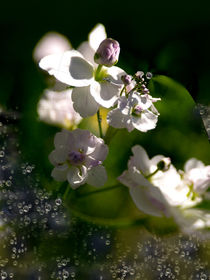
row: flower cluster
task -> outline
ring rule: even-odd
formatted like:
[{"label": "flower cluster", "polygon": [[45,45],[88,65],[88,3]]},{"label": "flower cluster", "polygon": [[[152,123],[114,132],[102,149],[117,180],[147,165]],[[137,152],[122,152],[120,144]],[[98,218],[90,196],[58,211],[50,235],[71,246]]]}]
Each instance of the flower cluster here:
[{"label": "flower cluster", "polygon": [[[150,160],[145,150],[139,145],[132,147],[133,154],[128,163],[128,169],[121,174],[118,179],[121,183],[129,187],[129,191],[132,198],[137,207],[142,211],[153,216],[174,216],[175,220],[182,221],[180,217],[190,213],[192,207],[194,207],[201,202],[205,193],[210,185],[210,166],[206,166],[200,161],[194,158],[188,160],[185,164],[184,171],[177,171],[175,167],[171,164],[170,159],[158,154]],[[204,211],[203,219],[207,219],[208,213]],[[196,227],[198,222],[193,220],[192,227]],[[193,209],[193,215],[197,212]],[[206,225],[204,221],[202,225]],[[201,212],[201,209],[196,213]],[[186,223],[185,218],[184,221]]]},{"label": "flower cluster", "polygon": [[[75,189],[86,183],[93,186],[103,186],[108,178],[103,162],[106,158],[108,153],[108,147],[104,141],[101,124],[100,107],[109,109],[107,116],[108,125],[117,129],[125,128],[130,132],[135,129],[144,133],[155,128],[157,124],[159,113],[154,104],[162,99],[152,97],[150,90],[150,80],[153,74],[149,72],[138,71],[132,76],[114,65],[119,61],[120,45],[116,40],[107,37],[103,24],[98,24],[90,33],[87,41],[83,42],[77,49],[73,49],[71,45],[64,36],[52,33],[47,34],[37,45],[34,52],[34,59],[39,62],[40,68],[48,72],[54,81],[54,85],[51,89],[47,89],[38,104],[39,119],[48,123],[60,126],[68,130],[63,130],[55,135],[54,142],[55,148],[48,157],[54,168],[51,174],[54,179],[61,182],[67,180],[71,187]],[[178,171],[171,163],[171,159],[158,154],[150,160],[145,150],[139,145],[132,147],[133,154],[128,163],[128,170],[124,171],[117,179],[128,188],[131,196],[138,209],[150,215],[157,216],[174,217],[175,221],[185,229],[203,227],[208,226],[208,212],[194,208],[200,204],[204,197],[208,197],[208,189],[210,185],[210,166],[206,166],[200,161],[193,158],[187,161],[184,167],[184,171]],[[100,138],[93,135],[90,131],[76,128],[84,118],[97,114]],[[50,47],[46,48],[49,42]]]}]

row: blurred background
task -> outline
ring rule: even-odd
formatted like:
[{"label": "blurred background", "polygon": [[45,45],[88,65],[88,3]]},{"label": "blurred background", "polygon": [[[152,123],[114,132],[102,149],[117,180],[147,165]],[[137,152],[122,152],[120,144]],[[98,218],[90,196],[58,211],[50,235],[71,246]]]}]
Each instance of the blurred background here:
[{"label": "blurred background", "polygon": [[[131,153],[130,148],[135,144],[142,144],[151,156],[161,153],[172,158],[172,162],[179,168],[183,169],[184,162],[191,157],[195,157],[209,165],[210,155],[208,137],[201,117],[205,118],[206,128],[209,124],[209,117],[207,108],[210,104],[209,92],[210,62],[210,6],[208,1],[195,2],[191,1],[131,1],[127,3],[120,1],[46,1],[20,1],[4,2],[1,7],[0,82],[0,143],[6,157],[2,156],[0,177],[4,182],[1,192],[4,223],[9,222],[11,228],[1,232],[3,241],[0,245],[1,260],[7,259],[1,271],[1,279],[82,279],[170,279],[174,274],[177,279],[208,279],[209,269],[209,245],[196,237],[180,235],[172,223],[151,219],[145,228],[128,228],[121,230],[115,230],[106,227],[91,225],[88,215],[111,220],[112,227],[116,218],[139,218],[139,213],[128,196],[127,188],[118,189],[108,193],[82,199],[73,205],[74,211],[69,213],[68,207],[60,210],[61,203],[56,198],[64,194],[65,186],[54,182],[50,176],[52,167],[47,158],[53,147],[53,137],[60,128],[43,123],[38,118],[37,105],[44,90],[48,87],[47,76],[39,69],[32,56],[34,48],[40,39],[49,31],[56,31],[66,36],[74,48],[87,39],[88,34],[97,23],[102,23],[106,27],[107,35],[119,41],[121,46],[121,51],[118,66],[133,75],[137,70],[150,71],[155,75],[150,85],[152,95],[163,98],[157,105],[160,115],[157,128],[145,134],[135,131],[130,134],[123,130],[115,137],[110,145],[110,154],[105,163],[110,176],[108,184],[112,184],[127,166],[127,160]],[[94,118],[80,124],[83,129],[89,125],[92,132],[98,134]],[[78,210],[87,215],[83,217],[85,222],[75,218]],[[152,271],[144,263],[148,261],[153,264]],[[50,197],[44,193],[46,189],[52,192]],[[77,194],[85,193],[85,188],[81,188]],[[166,236],[168,228],[174,233]],[[19,251],[19,258],[14,251],[14,247]],[[35,222],[30,226],[33,219],[44,222]],[[34,262],[31,269],[29,260]],[[31,205],[27,211],[25,205]],[[119,142],[121,149],[119,153]]]}]

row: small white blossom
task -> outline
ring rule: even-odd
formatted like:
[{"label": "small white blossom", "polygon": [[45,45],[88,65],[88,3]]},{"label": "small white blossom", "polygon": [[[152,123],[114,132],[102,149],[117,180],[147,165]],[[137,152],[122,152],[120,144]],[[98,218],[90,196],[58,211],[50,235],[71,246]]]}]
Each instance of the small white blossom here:
[{"label": "small white blossom", "polygon": [[184,180],[185,180],[187,184],[192,186],[194,192],[198,194],[203,194],[210,186],[210,165],[206,166],[200,161],[194,158],[190,158],[185,164],[184,169],[185,173],[184,174]]},{"label": "small white blossom", "polygon": [[97,70],[97,65],[94,61],[94,55],[99,45],[106,37],[105,28],[101,25],[97,25],[96,27],[89,36],[89,42],[84,42],[78,49],[78,51],[74,50],[68,51],[61,54],[50,55],[45,57],[40,61],[39,66],[44,70],[48,71],[49,74],[54,76],[58,80],[63,83],[74,87],[72,94],[73,105],[76,111],[83,117],[94,115],[98,110],[100,105],[107,108],[112,107],[118,97],[123,84],[120,77],[126,73],[123,70],[115,66],[109,67],[103,67],[98,75]]},{"label": "small white blossom", "polygon": [[151,96],[147,94],[142,95],[135,91],[130,93],[129,93],[128,97],[124,96],[120,97],[118,100],[117,108],[112,110],[108,113],[107,120],[110,125],[116,128],[126,128],[129,132],[136,128],[138,130],[143,132],[147,132],[147,131],[155,128],[158,118],[159,113],[154,106],[153,102],[161,99],[155,99],[151,97]]},{"label": "small white blossom", "polygon": [[34,60],[38,63],[42,58],[48,55],[62,53],[68,50],[72,49],[72,47],[70,43],[67,38],[63,35],[56,32],[48,32],[42,37],[35,47],[33,52],[33,56]]},{"label": "small white blossom", "polygon": [[64,91],[59,92],[51,90],[45,90],[43,95],[38,104],[38,108],[37,109],[39,117],[39,119],[49,124],[60,126],[64,128],[72,128],[78,125],[82,119],[78,113],[74,111],[73,104],[71,98],[72,91],[73,90],[69,89]]},{"label": "small white blossom", "polygon": [[49,156],[50,162],[55,166],[51,174],[54,179],[58,181],[63,181],[67,180],[73,189],[78,187],[83,184],[87,183],[94,186],[103,186],[107,178],[106,171],[102,164],[106,157],[108,152],[108,147],[101,138],[98,138],[92,134],[87,130],[75,129],[77,130],[70,131],[64,130],[56,134],[54,140],[55,150],[53,150]]}]

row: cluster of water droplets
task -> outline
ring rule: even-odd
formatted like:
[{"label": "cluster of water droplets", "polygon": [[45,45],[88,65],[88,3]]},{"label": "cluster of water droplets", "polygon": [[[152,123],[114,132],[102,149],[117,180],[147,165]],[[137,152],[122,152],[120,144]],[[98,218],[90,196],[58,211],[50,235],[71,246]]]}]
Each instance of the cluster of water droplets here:
[{"label": "cluster of water droplets", "polygon": [[75,280],[108,280],[112,279],[119,280],[137,280],[178,279],[205,280],[210,279],[210,265],[208,261],[210,257],[210,241],[200,241],[197,236],[185,236],[181,234],[175,234],[158,237],[141,228],[123,229],[112,229],[87,223],[74,216],[65,206],[63,199],[47,192],[36,174],[36,167],[20,160],[20,151],[15,136],[14,129],[0,125],[0,202],[1,206],[0,211],[0,279],[6,280],[11,279],[47,280],[51,279],[62,280],[68,279]]}]

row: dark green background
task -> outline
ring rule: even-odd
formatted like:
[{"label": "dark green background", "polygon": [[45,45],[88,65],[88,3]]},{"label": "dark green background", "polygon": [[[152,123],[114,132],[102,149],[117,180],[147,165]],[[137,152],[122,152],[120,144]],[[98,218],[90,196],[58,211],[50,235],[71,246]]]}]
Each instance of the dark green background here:
[{"label": "dark green background", "polygon": [[8,109],[18,107],[20,111],[25,107],[30,97],[36,95],[33,91],[37,79],[28,81],[37,72],[32,61],[32,49],[44,33],[50,30],[54,30],[67,35],[75,48],[80,42],[86,39],[87,34],[96,23],[101,22],[106,26],[108,35],[119,40],[121,47],[121,65],[126,63],[132,72],[138,69],[149,69],[159,74],[165,74],[183,83],[194,97],[200,101],[207,102],[209,89],[210,35],[210,10],[209,1],[125,1],[51,1],[47,0],[43,1],[14,1],[1,3],[1,38],[0,101]]}]

